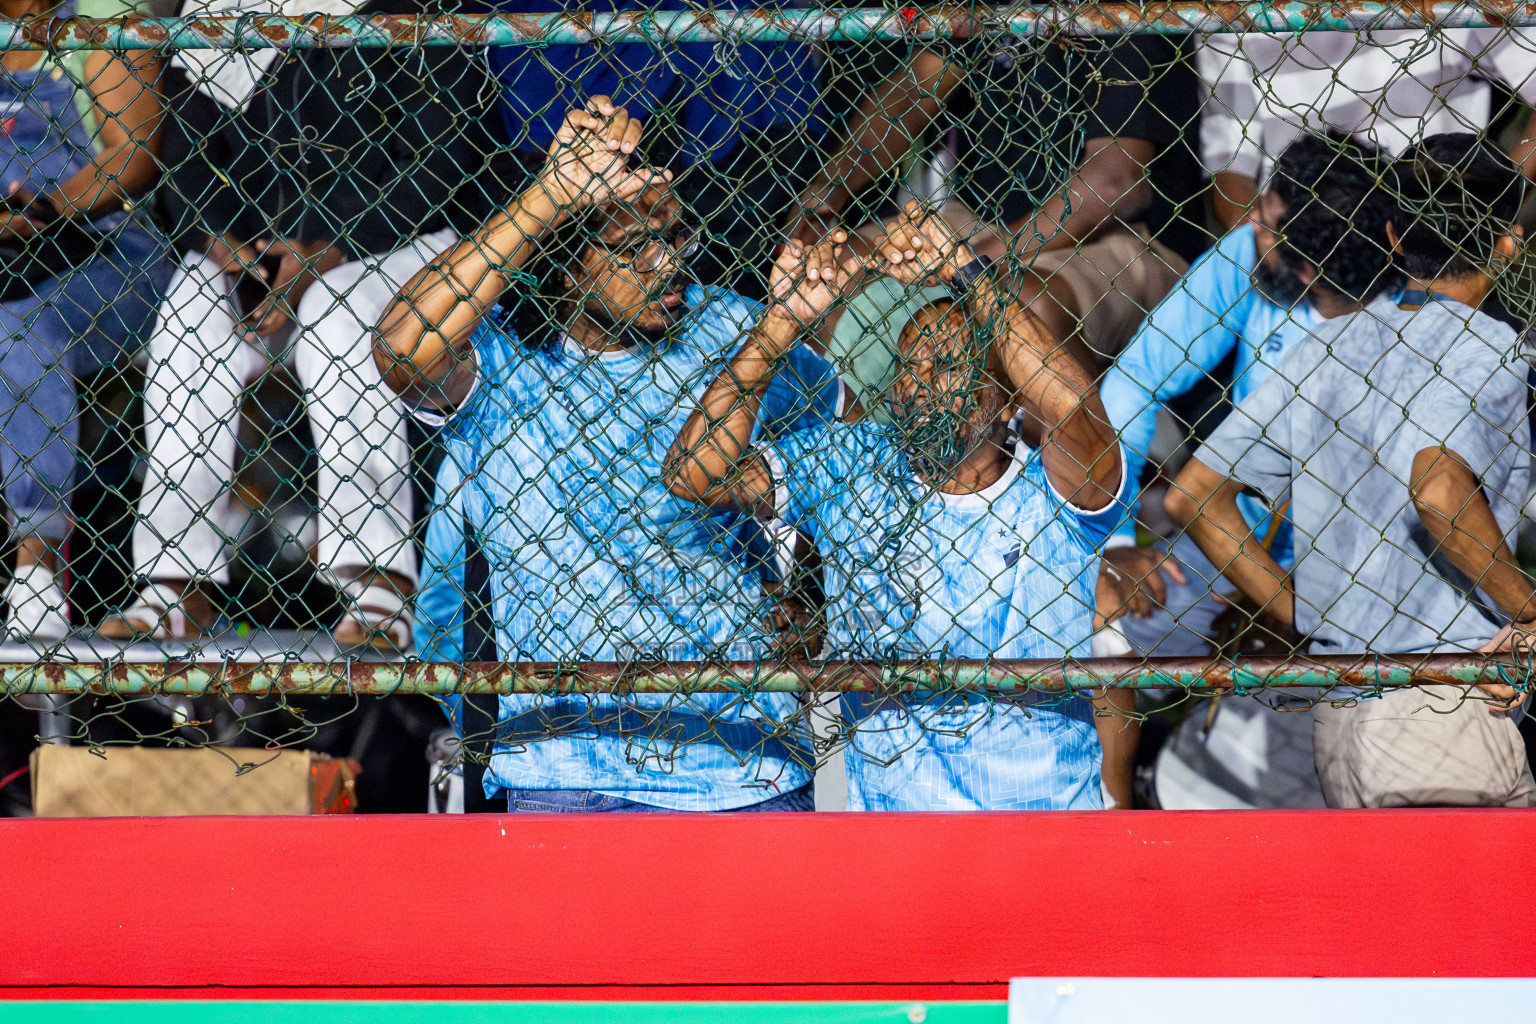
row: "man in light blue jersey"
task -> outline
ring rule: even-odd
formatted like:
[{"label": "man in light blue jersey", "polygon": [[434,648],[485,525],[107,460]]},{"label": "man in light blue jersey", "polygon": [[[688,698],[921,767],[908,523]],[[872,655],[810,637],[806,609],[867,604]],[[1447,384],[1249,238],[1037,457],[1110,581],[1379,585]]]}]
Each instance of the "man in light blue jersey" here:
[{"label": "man in light blue jersey", "polygon": [[[1088,653],[1098,546],[1114,522],[1124,466],[1091,380],[984,260],[969,250],[941,217],[914,204],[890,229],[880,257],[883,270],[913,287],[936,277],[953,295],[923,303],[900,331],[898,372],[886,395],[892,422],[829,423],[762,442],[753,426],[771,389],[773,367],[841,297],[856,267],[838,232],[809,251],[789,245],[771,277],[774,299],[728,367],[712,383],[672,449],[666,477],[673,493],[712,510],[754,511],[799,524],[814,534],[825,572],[828,657],[883,661],[1069,657]],[[855,727],[847,759],[851,810],[1057,809],[1101,807],[1101,750],[1090,703],[1070,694],[950,694],[849,699]],[[1012,425],[1021,411],[1039,447],[1024,445]]]},{"label": "man in light blue jersey", "polygon": [[[1285,350],[1326,319],[1356,311],[1395,281],[1384,230],[1393,206],[1378,184],[1383,165],[1363,144],[1341,138],[1312,135],[1293,142],[1280,156],[1268,187],[1245,224],[1229,233],[1195,265],[1168,297],[1155,308],[1101,383],[1104,405],[1124,444],[1132,487],[1138,486],[1149,456],[1159,408],[1205,381],[1213,381],[1223,361],[1235,356],[1227,397],[1236,404],[1261,384]],[[1211,595],[1219,574],[1193,543],[1181,537],[1166,562],[1160,549],[1137,549],[1132,521],[1121,522],[1106,551],[1101,587],[1117,595],[1108,604],[1131,612],[1118,624],[1139,654],[1192,657],[1209,653],[1213,620],[1226,608]],[[1246,498],[1244,509],[1278,561],[1290,561],[1290,530],[1282,517],[1270,522],[1265,506]]]},{"label": "man in light blue jersey", "polygon": [[[661,486],[661,460],[692,402],[757,315],[756,306],[726,291],[702,289],[683,280],[690,241],[663,172],[628,167],[641,137],[640,123],[602,97],[567,116],[536,183],[476,233],[436,259],[404,289],[381,323],[375,350],[386,380],[408,401],[446,418],[448,474],[463,474],[451,496],[487,558],[498,651],[504,660],[628,662],[753,659],[773,642],[762,624],[770,611],[742,556],[746,516],[702,513]],[[620,697],[579,695],[503,697],[486,789],[506,794],[511,810],[809,810],[812,806],[807,740],[791,727],[798,707],[791,695],[650,695]],[[805,348],[787,352],[758,425],[767,435],[836,414],[842,390],[828,365]],[[429,560],[450,568],[462,560],[451,525],[437,532]],[[520,301],[510,314],[493,305],[514,280]]]}]

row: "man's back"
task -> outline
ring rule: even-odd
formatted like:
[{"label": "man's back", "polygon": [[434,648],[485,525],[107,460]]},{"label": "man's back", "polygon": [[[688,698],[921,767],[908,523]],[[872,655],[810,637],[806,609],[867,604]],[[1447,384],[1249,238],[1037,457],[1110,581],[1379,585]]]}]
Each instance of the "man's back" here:
[{"label": "man's back", "polygon": [[1415,454],[1442,445],[1464,459],[1479,479],[1502,530],[1512,531],[1529,479],[1530,430],[1526,420],[1527,390],[1523,372],[1511,366],[1516,341],[1510,328],[1455,302],[1433,301],[1420,310],[1403,311],[1390,299],[1378,299],[1359,314],[1326,323],[1288,353],[1268,382],[1232,413],[1198,456],[1203,463],[1231,465],[1233,476],[1277,502],[1288,499],[1296,533],[1297,627],[1312,637],[1318,653],[1395,652],[1476,648],[1494,635],[1498,622],[1481,609],[1465,578],[1438,554],[1413,505],[1409,482]]}]

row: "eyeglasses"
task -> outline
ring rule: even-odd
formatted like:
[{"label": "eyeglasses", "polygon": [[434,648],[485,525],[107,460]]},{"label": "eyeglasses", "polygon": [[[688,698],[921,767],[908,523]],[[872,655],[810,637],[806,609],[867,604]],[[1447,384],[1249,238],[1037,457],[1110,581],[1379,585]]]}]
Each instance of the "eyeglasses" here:
[{"label": "eyeglasses", "polygon": [[660,232],[648,233],[637,238],[614,243],[610,243],[595,235],[590,240],[611,255],[619,266],[642,272],[652,272],[658,269],[669,251],[673,259],[682,262],[695,255],[700,247],[694,227],[679,222]]}]

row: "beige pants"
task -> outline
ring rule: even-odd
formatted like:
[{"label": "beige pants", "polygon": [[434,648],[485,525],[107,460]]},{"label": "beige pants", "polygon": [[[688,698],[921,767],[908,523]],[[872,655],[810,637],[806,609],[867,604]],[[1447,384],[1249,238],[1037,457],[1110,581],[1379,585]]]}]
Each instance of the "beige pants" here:
[{"label": "beige pants", "polygon": [[1536,784],[1527,762],[1525,746],[1514,722],[1507,714],[1491,714],[1478,689],[1442,685],[1426,685],[1392,692],[1380,698],[1362,699],[1342,708],[1320,703],[1313,710],[1314,757],[1327,805],[1336,808],[1365,808],[1429,806],[1536,806]]},{"label": "beige pants", "polygon": [[[1145,227],[1110,226],[1088,244],[1038,254],[1029,267],[1046,285],[1057,302],[1077,321],[1080,339],[1104,367],[1113,362],[1128,343],[1149,311],[1168,295],[1190,267],[1184,259],[1162,243],[1148,239]],[[1010,235],[1006,228],[981,222],[964,204],[953,200],[944,205],[943,214],[955,229],[967,237],[975,235],[1005,240]]]},{"label": "beige pants", "polygon": [[1125,228],[1116,228],[1073,250],[1054,250],[1037,255],[1031,268],[1049,283],[1064,281],[1072,294],[1072,311],[1079,321],[1081,340],[1104,365],[1112,362],[1122,352],[1149,311],[1167,296],[1188,268],[1187,262],[1169,248]]}]

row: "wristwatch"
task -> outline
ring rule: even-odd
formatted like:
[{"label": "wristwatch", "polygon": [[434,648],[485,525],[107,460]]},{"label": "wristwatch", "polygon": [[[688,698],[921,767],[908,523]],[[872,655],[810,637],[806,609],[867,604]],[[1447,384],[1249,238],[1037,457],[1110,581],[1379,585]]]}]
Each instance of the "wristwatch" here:
[{"label": "wristwatch", "polygon": [[988,256],[976,256],[972,261],[962,266],[955,271],[948,287],[955,298],[960,299],[966,295],[980,278],[990,272],[994,265],[994,260]]}]

